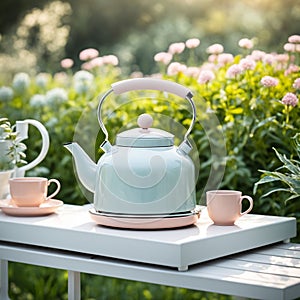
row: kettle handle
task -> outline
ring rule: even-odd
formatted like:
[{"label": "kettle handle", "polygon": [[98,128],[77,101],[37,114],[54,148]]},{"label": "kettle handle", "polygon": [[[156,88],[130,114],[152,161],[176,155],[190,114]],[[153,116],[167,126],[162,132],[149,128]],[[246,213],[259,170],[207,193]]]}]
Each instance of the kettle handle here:
[{"label": "kettle handle", "polygon": [[148,78],[137,78],[133,79],[129,79],[117,82],[112,84],[110,90],[104,94],[100,100],[97,113],[100,126],[102,130],[105,135],[105,140],[108,141],[108,133],[106,128],[102,120],[101,111],[102,106],[104,101],[107,96],[113,92],[118,95],[127,92],[135,90],[152,90],[163,91],[171,93],[188,100],[192,108],[193,118],[192,116],[192,121],[184,137],[184,141],[187,141],[187,138],[191,131],[194,126],[196,118],[196,110],[195,105],[192,98],[193,96],[192,92],[187,88],[175,82],[160,79]]}]

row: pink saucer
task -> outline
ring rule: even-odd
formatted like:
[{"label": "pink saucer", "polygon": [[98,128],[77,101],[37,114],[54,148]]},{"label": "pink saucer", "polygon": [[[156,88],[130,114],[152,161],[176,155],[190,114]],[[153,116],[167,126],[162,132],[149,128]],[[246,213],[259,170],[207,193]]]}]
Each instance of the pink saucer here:
[{"label": "pink saucer", "polygon": [[46,201],[39,206],[37,207],[19,207],[14,204],[11,200],[12,199],[3,199],[5,200],[0,200],[0,208],[2,212],[8,215],[15,216],[29,216],[27,217],[36,216],[41,216],[48,215],[54,213],[57,209],[63,205],[63,201],[54,199],[51,199]]}]

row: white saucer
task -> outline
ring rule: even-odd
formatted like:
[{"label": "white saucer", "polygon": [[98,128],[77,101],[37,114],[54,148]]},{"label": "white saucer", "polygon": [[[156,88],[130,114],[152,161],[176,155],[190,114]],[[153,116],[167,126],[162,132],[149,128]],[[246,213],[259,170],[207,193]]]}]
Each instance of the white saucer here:
[{"label": "white saucer", "polygon": [[172,215],[140,215],[142,216],[125,215],[119,214],[121,215],[112,214],[112,215],[105,213],[98,212],[93,208],[89,210],[89,212],[91,217],[97,224],[106,226],[111,227],[133,229],[162,229],[175,228],[187,226],[196,223],[200,216],[200,209],[196,208],[196,209],[192,211],[187,213]]},{"label": "white saucer", "polygon": [[54,213],[57,209],[63,205],[63,201],[54,199],[51,199],[46,201],[39,206],[35,207],[19,207],[14,204],[11,200],[12,199],[3,199],[5,200],[0,200],[0,208],[2,212],[8,215],[15,216],[41,216],[48,215]]}]

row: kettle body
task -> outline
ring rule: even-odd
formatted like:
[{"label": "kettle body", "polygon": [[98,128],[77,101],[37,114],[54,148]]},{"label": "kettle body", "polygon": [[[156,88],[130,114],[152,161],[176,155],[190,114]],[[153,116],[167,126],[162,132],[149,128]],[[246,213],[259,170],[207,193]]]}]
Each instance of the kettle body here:
[{"label": "kettle body", "polygon": [[122,214],[130,214],[134,215],[139,214],[170,214],[190,211],[194,209],[196,204],[195,191],[195,170],[194,165],[189,156],[178,150],[177,146],[144,148],[129,148],[117,146],[113,146],[110,152],[103,154],[98,163],[94,200],[95,210],[107,213]]}]

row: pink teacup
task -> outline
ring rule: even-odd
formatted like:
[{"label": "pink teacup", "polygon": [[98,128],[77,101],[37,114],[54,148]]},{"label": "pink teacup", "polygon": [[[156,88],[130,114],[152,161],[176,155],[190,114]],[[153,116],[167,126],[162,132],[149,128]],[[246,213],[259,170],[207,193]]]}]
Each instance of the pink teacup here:
[{"label": "pink teacup", "polygon": [[[242,196],[242,192],[238,191],[230,190],[215,190],[206,192],[207,208],[209,216],[216,225],[234,225],[235,221],[242,216],[248,213],[252,210],[253,206],[253,199],[249,196]],[[242,212],[242,203],[243,199],[248,199],[250,206],[246,211]]]},{"label": "pink teacup", "polygon": [[[20,177],[18,178],[13,178],[9,179],[10,192],[12,200],[17,206],[24,207],[35,207],[52,198],[57,195],[61,187],[60,182],[56,179],[49,179],[41,177]],[[47,196],[48,191],[48,187],[51,183],[55,183],[58,187],[56,189],[51,195]]]}]

